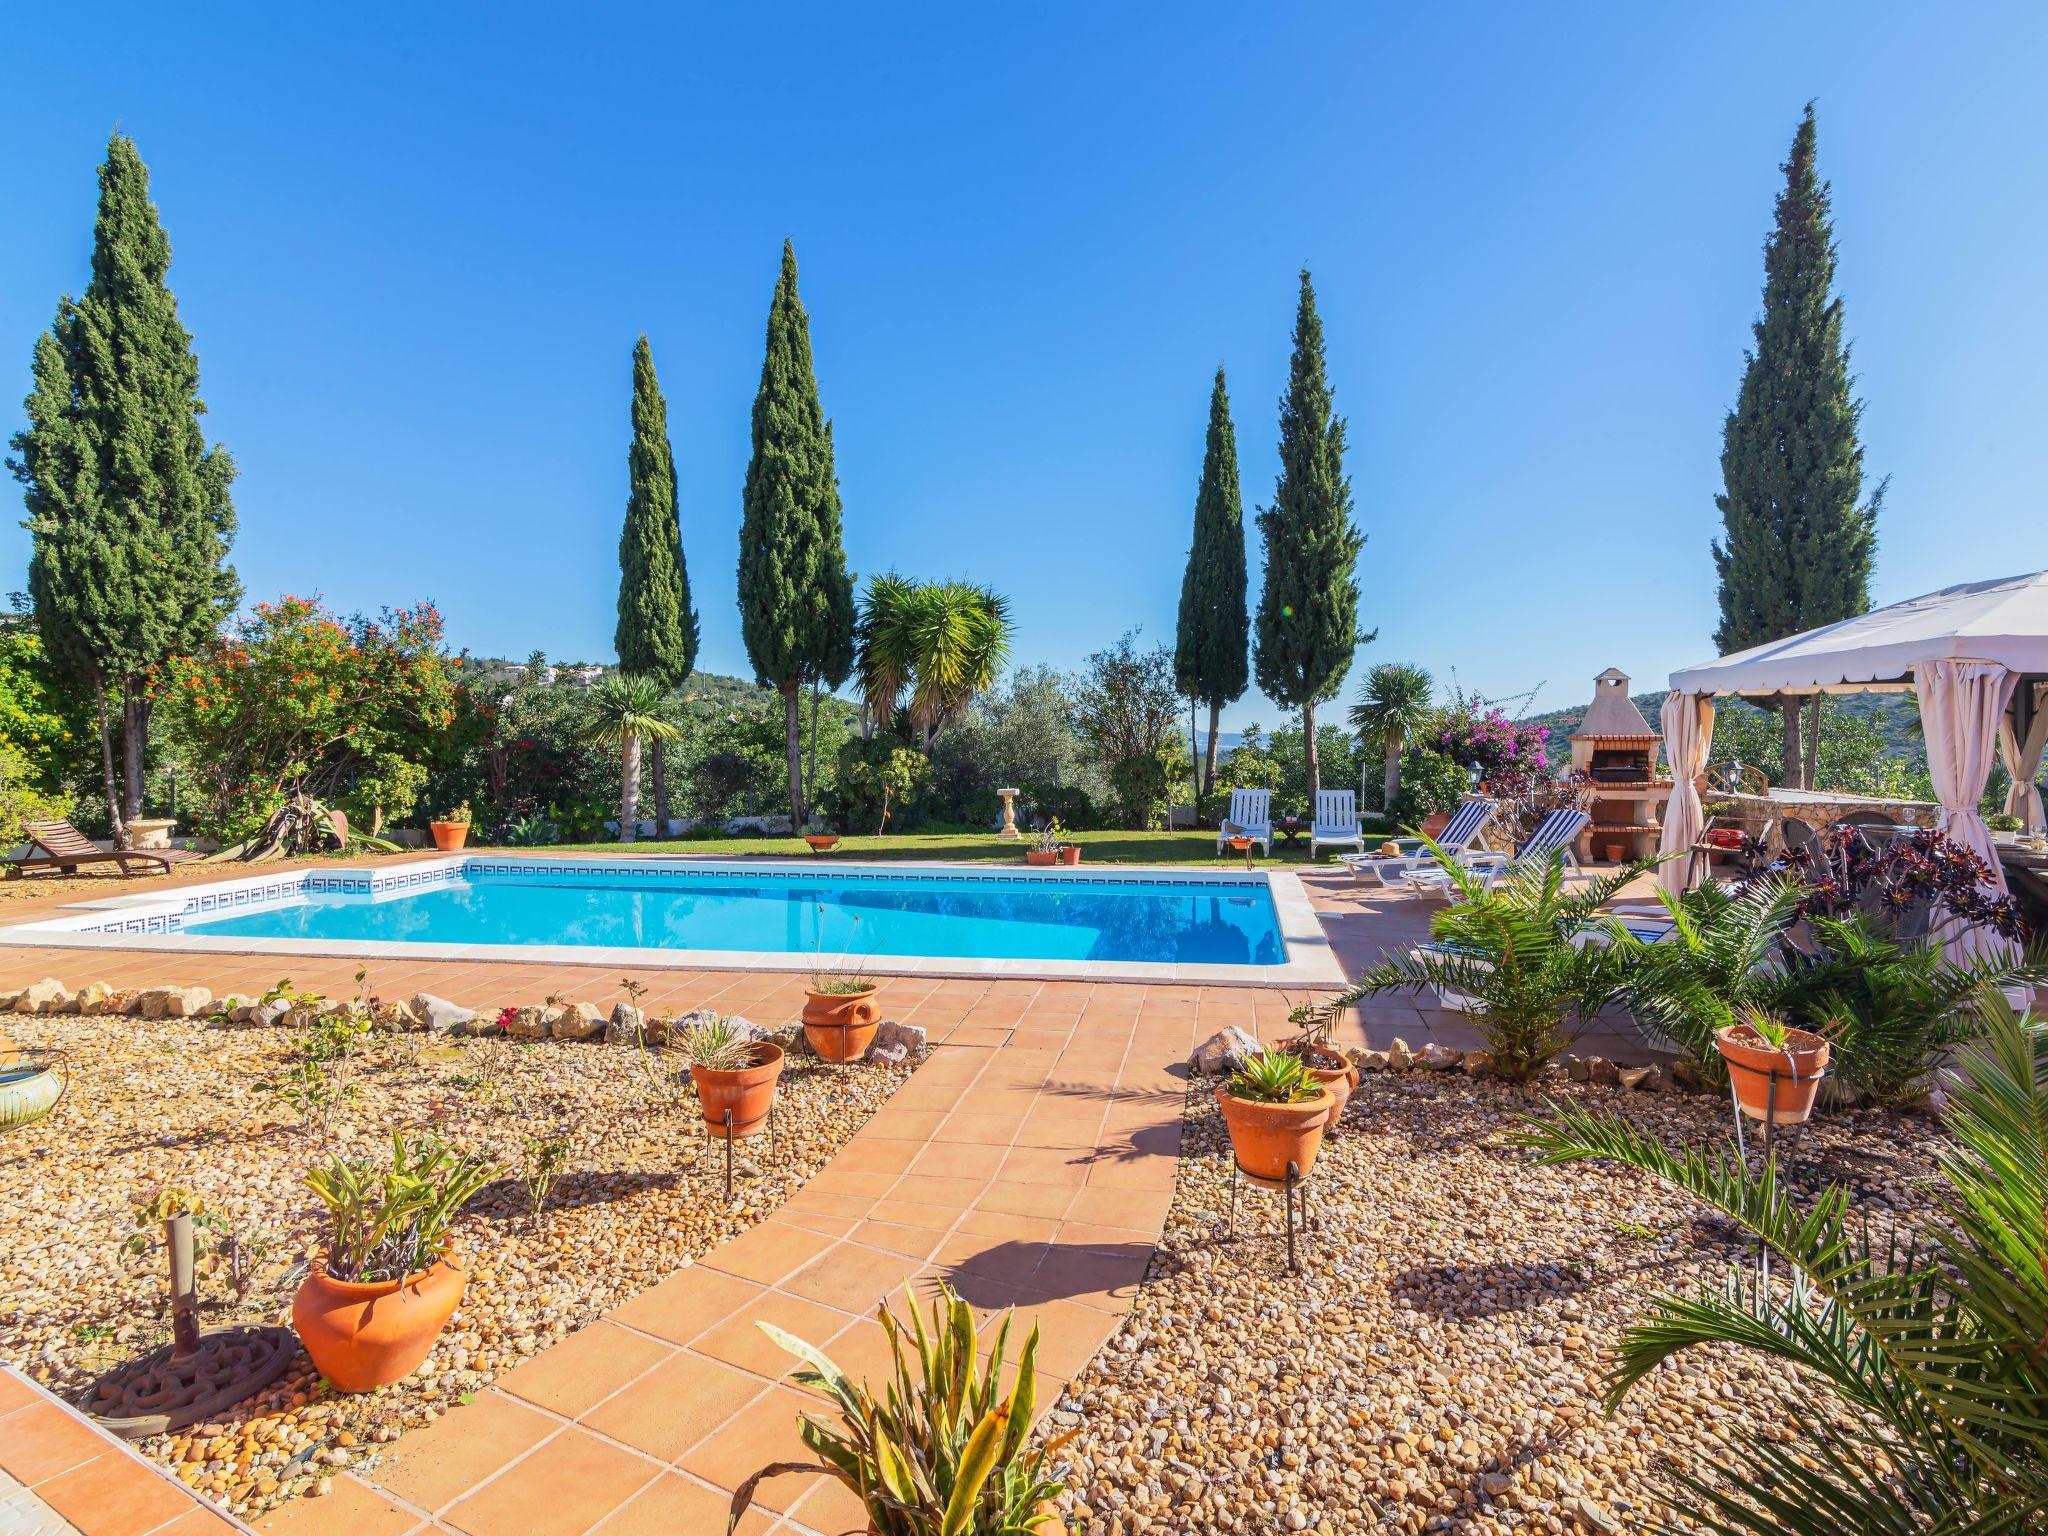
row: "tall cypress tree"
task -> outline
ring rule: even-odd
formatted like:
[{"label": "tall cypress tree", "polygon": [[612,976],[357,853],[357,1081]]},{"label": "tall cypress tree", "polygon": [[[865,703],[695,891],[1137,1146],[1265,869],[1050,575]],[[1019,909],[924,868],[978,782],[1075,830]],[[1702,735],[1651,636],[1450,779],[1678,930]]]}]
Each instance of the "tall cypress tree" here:
[{"label": "tall cypress tree", "polygon": [[1247,588],[1247,567],[1237,452],[1223,367],[1219,366],[1213,384],[1204,460],[1195,508],[1193,539],[1181,590],[1174,665],[1177,686],[1192,700],[1208,705],[1209,723],[1201,794],[1213,793],[1217,759],[1217,737],[1221,708],[1242,696],[1249,683]]},{"label": "tall cypress tree", "polygon": [[[693,669],[699,638],[698,616],[691,606],[686,561],[681,541],[675,468],[666,422],[666,409],[646,336],[636,342],[633,361],[632,440],[629,452],[629,498],[620,544],[621,575],[615,643],[622,673],[652,679],[665,694],[680,686]],[[670,813],[663,737],[652,737],[652,776],[657,824],[664,830]],[[634,829],[621,828],[629,840]]]},{"label": "tall cypress tree", "polygon": [[1316,704],[1337,694],[1357,646],[1373,638],[1358,632],[1355,563],[1365,538],[1351,521],[1351,488],[1342,464],[1347,424],[1336,414],[1326,371],[1325,343],[1309,272],[1302,270],[1288,391],[1281,399],[1280,470],[1273,504],[1257,514],[1264,544],[1265,574],[1257,620],[1255,664],[1259,687],[1277,703],[1301,709],[1310,802],[1321,788],[1315,717]]},{"label": "tall cypress tree", "polygon": [[[100,169],[91,279],[82,299],[61,298],[54,325],[36,344],[27,428],[13,437],[9,467],[23,486],[33,542],[28,585],[40,629],[55,658],[94,694],[100,718],[102,769],[117,837],[140,812],[149,715],[147,672],[167,658],[197,648],[239,601],[240,586],[225,558],[236,525],[229,491],[235,468],[225,449],[204,440],[197,359],[166,280],[172,249],[149,196],[148,173],[131,140],[116,134]],[[109,693],[118,693],[123,713],[123,769],[117,790],[108,723]]]},{"label": "tall cypress tree", "polygon": [[850,674],[854,652],[854,598],[841,538],[841,508],[834,464],[832,433],[819,401],[805,311],[799,298],[794,250],[787,240],[768,320],[764,362],[752,416],[752,452],[745,482],[738,577],[743,639],[759,681],[780,691],[785,709],[787,768],[792,819],[800,827],[807,815],[801,746],[800,705],[803,688],[812,686],[814,723],[818,689],[837,686]]},{"label": "tall cypress tree", "polygon": [[[1866,612],[1883,484],[1861,503],[1863,456],[1857,433],[1863,404],[1854,398],[1841,300],[1832,293],[1836,262],[1828,185],[1816,176],[1816,120],[1810,102],[1792,141],[1772,231],[1766,242],[1763,305],[1735,407],[1726,416],[1722,457],[1724,492],[1716,498],[1725,536],[1713,544],[1721,616],[1714,641],[1725,654]],[[1781,698],[1784,784],[1807,787],[1811,760],[1803,750],[1800,700]]]}]

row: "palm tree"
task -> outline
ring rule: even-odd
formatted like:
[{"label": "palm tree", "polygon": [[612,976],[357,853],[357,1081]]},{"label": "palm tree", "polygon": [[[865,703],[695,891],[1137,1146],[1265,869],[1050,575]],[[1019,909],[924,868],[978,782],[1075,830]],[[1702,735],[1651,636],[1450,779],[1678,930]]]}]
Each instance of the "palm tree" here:
[{"label": "palm tree", "polygon": [[676,725],[660,716],[666,697],[663,689],[651,678],[613,673],[603,678],[593,690],[596,714],[582,739],[594,744],[620,747],[622,754],[620,834],[623,841],[637,839],[637,815],[642,739],[675,740],[682,734]]},{"label": "palm tree", "polygon": [[2039,1531],[2048,1512],[2048,1374],[2041,1363],[2048,1313],[2048,1026],[2015,1015],[1995,988],[1986,987],[1974,1003],[1984,1034],[1961,1055],[1944,1122],[1950,1140],[1937,1159],[1947,1190],[1916,1240],[1851,1212],[1849,1190],[1833,1185],[1808,1204],[1794,1200],[1771,1159],[1752,1175],[1730,1149],[1674,1153],[1620,1117],[1559,1108],[1516,1138],[1547,1163],[1605,1159],[1646,1171],[1739,1223],[1792,1269],[1789,1286],[1736,1277],[1692,1296],[1660,1294],[1620,1340],[1608,1381],[1609,1409],[1661,1363],[1697,1345],[1742,1346],[1797,1364],[1805,1381],[1839,1399],[1842,1414],[1811,1411],[1771,1421],[1802,1432],[1778,1438],[1749,1437],[1719,1476],[1680,1475],[1687,1493],[1673,1512],[1694,1524],[1660,1526],[1741,1536],[1888,1536],[1937,1531],[1954,1536],[2016,1536]]},{"label": "palm tree", "polygon": [[857,673],[864,707],[875,729],[886,728],[899,711],[905,715],[926,754],[944,726],[957,719],[974,697],[995,683],[1008,656],[1011,628],[1008,600],[993,590],[963,582],[917,583],[892,571],[871,581],[863,600],[857,631]]},{"label": "palm tree", "polygon": [[1411,663],[1388,662],[1375,665],[1368,671],[1349,713],[1350,725],[1365,745],[1380,744],[1384,751],[1383,809],[1391,811],[1399,792],[1401,757],[1407,740],[1423,731],[1432,715],[1433,680],[1428,670]]},{"label": "palm tree", "polygon": [[1490,881],[1486,871],[1471,868],[1425,839],[1460,898],[1431,916],[1431,944],[1389,954],[1318,1010],[1326,1015],[1371,997],[1395,993],[1446,992],[1464,997],[1499,1076],[1519,1082],[1534,1078],[1623,987],[1627,972],[1615,935],[1619,923],[1601,908],[1652,862],[1634,863],[1567,894],[1561,855],[1513,866]]}]

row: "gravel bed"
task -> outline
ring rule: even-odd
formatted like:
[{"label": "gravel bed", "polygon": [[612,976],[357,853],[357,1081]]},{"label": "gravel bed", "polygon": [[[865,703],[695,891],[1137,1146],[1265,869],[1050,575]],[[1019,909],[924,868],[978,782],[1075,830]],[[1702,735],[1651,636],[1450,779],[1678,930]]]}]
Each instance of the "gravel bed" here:
[{"label": "gravel bed", "polygon": [[[1205,1088],[1191,1093],[1178,1189],[1165,1238],[1131,1317],[1054,1410],[1049,1430],[1082,1429],[1071,1446],[1073,1527],[1087,1536],[1255,1531],[1610,1532],[1638,1529],[1672,1489],[1671,1468],[1722,1463],[1738,1425],[1785,1431],[1824,1407],[1790,1369],[1735,1350],[1694,1350],[1659,1369],[1610,1417],[1600,1407],[1605,1352],[1650,1294],[1720,1277],[1755,1251],[1715,1216],[1643,1175],[1602,1163],[1542,1168],[1504,1139],[1540,1100],[1498,1083],[1426,1074],[1367,1075],[1346,1115],[1344,1136],[1323,1146],[1312,1190],[1321,1225],[1300,1278],[1286,1275],[1278,1195],[1241,1191],[1236,1241],[1224,1239],[1230,1154],[1221,1118]],[[1810,1192],[1827,1178],[1850,1182],[1863,1209],[1911,1221],[1929,1202],[1938,1124],[1874,1112],[1835,1112],[1781,1139],[1795,1184]],[[1728,1103],[1561,1082],[1545,1091],[1641,1123],[1673,1145],[1727,1139]]]},{"label": "gravel bed", "polygon": [[[292,1059],[292,1034],[188,1019],[0,1015],[0,1030],[24,1047],[66,1047],[76,1070],[70,1094],[50,1118],[8,1134],[0,1164],[0,1354],[57,1393],[73,1395],[105,1369],[168,1339],[167,1265],[156,1227],[130,1251],[138,1204],[168,1184],[195,1192],[258,1256],[239,1300],[223,1264],[203,1265],[204,1323],[288,1322],[292,1295],[320,1241],[321,1210],[303,1182],[306,1168],[335,1154],[388,1156],[391,1126],[432,1126],[460,1148],[484,1151],[508,1170],[459,1218],[454,1237],[470,1272],[464,1303],[418,1373],[394,1387],[354,1397],[326,1392],[304,1354],[276,1385],[223,1419],[141,1445],[196,1491],[245,1518],[299,1493],[323,1493],[334,1469],[348,1466],[767,1214],[819,1169],[908,1075],[907,1069],[833,1067],[794,1051],[780,1083],[776,1147],[742,1142],[733,1204],[723,1198],[724,1153],[707,1149],[691,1096],[673,1100],[648,1071],[682,1072],[679,1056],[617,1045],[371,1034],[359,1044],[354,1092],[324,1138],[261,1087]],[[528,1138],[544,1138],[573,1127],[574,1159],[538,1220],[516,1169]]]}]

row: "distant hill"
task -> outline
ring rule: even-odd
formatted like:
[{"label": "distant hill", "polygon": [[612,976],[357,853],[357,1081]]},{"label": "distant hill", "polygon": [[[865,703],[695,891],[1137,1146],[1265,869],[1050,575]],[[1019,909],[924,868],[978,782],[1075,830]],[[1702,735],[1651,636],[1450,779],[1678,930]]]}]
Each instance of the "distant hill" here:
[{"label": "distant hill", "polygon": [[[693,673],[680,690],[684,697],[727,707],[746,704],[779,703],[779,696],[773,691],[740,678],[710,673]],[[511,688],[524,674],[528,663],[501,658],[465,656],[456,663],[461,681],[476,689]],[[616,670],[614,665],[549,660],[556,682],[593,685],[607,673]]]},{"label": "distant hill", "polygon": [[[1915,708],[1911,695],[1891,693],[1861,693],[1836,696],[1843,713],[1856,718],[1870,718],[1876,726],[1886,755],[1920,768],[1925,765],[1925,741],[1914,726]],[[1561,741],[1576,730],[1591,702],[1528,717],[1529,723],[1549,727],[1553,738]],[[1657,728],[1665,693],[1655,691],[1631,696],[1653,728]],[[1741,700],[1725,699],[1718,701],[1720,710],[1753,708]]]}]

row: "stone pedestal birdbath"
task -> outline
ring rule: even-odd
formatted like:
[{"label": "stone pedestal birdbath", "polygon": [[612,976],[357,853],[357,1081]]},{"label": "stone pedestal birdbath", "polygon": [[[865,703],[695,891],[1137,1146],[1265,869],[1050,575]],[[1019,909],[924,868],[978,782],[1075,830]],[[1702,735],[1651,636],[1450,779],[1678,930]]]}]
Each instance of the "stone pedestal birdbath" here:
[{"label": "stone pedestal birdbath", "polygon": [[1003,801],[1002,824],[996,835],[1000,840],[1018,840],[1022,836],[1015,822],[1014,809],[1014,799],[1021,792],[1016,788],[999,788],[997,792]]}]

